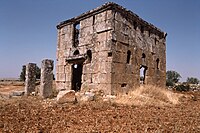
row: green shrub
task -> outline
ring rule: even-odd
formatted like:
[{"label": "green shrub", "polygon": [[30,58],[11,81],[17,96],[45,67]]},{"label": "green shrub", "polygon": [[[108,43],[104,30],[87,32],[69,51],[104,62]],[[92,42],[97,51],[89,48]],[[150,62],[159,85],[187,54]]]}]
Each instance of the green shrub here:
[{"label": "green shrub", "polygon": [[174,83],[171,81],[167,80],[166,82],[166,86],[174,86]]},{"label": "green shrub", "polygon": [[175,87],[176,91],[182,91],[180,92],[185,91],[183,92],[188,91],[190,90],[190,86],[189,85],[185,85],[181,84],[182,85],[178,85]]}]

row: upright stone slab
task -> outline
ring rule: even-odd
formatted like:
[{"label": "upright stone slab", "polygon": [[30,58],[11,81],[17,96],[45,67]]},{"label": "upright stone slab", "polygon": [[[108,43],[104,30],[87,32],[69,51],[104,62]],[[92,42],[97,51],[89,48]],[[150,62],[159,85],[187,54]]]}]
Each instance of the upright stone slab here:
[{"label": "upright stone slab", "polygon": [[47,98],[51,96],[52,95],[52,91],[53,75],[53,64],[54,64],[53,60],[46,59],[42,61],[41,68],[41,83],[40,90],[40,94],[43,98]]},{"label": "upright stone slab", "polygon": [[30,63],[26,65],[26,73],[25,88],[25,95],[29,95],[31,93],[35,91],[35,87],[36,77],[36,64],[32,63]]}]

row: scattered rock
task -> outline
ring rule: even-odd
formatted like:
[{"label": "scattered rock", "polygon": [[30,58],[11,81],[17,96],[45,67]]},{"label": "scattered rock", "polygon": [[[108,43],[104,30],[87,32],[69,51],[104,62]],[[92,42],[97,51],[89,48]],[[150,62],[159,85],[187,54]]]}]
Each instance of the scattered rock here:
[{"label": "scattered rock", "polygon": [[14,91],[12,94],[12,96],[23,96],[25,93],[25,91]]},{"label": "scattered rock", "polygon": [[116,98],[116,96],[112,95],[106,95],[103,97],[103,101],[106,102],[113,102]]},{"label": "scattered rock", "polygon": [[86,93],[77,92],[76,94],[76,98],[78,102],[82,102],[93,101],[95,97],[95,93],[91,92],[84,92]]},{"label": "scattered rock", "polygon": [[93,101],[94,99],[95,94],[92,92],[85,92],[85,93],[81,99],[83,101]]},{"label": "scattered rock", "polygon": [[63,90],[65,91],[60,91],[57,96],[57,103],[61,103],[59,104],[66,103],[72,103],[76,101],[75,92],[74,90]]},{"label": "scattered rock", "polygon": [[2,123],[0,123],[0,128],[4,128],[4,124]]},{"label": "scattered rock", "polygon": [[8,99],[12,97],[12,95],[10,94],[4,94],[0,93],[0,99]]}]

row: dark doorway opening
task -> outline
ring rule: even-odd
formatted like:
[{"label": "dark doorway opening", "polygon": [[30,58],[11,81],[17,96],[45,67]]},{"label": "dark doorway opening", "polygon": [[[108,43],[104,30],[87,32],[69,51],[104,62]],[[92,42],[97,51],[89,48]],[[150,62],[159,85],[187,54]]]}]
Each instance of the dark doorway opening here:
[{"label": "dark doorway opening", "polygon": [[149,67],[142,65],[140,67],[140,84],[145,84],[146,72],[147,68]]},{"label": "dark doorway opening", "polygon": [[82,63],[80,64],[73,64],[72,67],[72,90],[76,91],[80,91],[82,83],[81,84],[82,79],[82,75],[83,65]]}]

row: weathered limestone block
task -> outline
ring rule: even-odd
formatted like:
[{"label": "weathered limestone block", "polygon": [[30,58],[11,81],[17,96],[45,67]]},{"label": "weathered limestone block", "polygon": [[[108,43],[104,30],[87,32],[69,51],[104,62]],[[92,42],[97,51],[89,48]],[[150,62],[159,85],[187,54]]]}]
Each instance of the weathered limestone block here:
[{"label": "weathered limestone block", "polygon": [[112,31],[107,31],[105,32],[104,32],[97,34],[97,40],[96,41],[98,42],[107,41],[112,39]]},{"label": "weathered limestone block", "polygon": [[111,30],[112,30],[114,26],[113,27],[112,20],[107,20],[105,21],[96,23],[95,26],[95,30],[97,33],[106,31]]},{"label": "weathered limestone block", "polygon": [[57,96],[57,103],[61,104],[66,103],[71,103],[76,102],[75,91],[73,90],[62,90],[64,91],[59,91],[58,95]]},{"label": "weathered limestone block", "polygon": [[52,85],[53,83],[53,67],[54,65],[53,60],[46,59],[42,61],[41,70],[41,79],[40,92],[40,96],[44,97],[42,98],[47,98],[51,96],[53,91]]},{"label": "weathered limestone block", "polygon": [[92,16],[90,17],[89,17],[81,21],[80,22],[80,27],[85,28],[86,27],[93,26],[94,20],[93,21],[94,17]]},{"label": "weathered limestone block", "polygon": [[112,73],[119,74],[126,72],[125,71],[125,66],[126,68],[125,64],[121,63],[112,63]]},{"label": "weathered limestone block", "polygon": [[112,83],[111,82],[111,73],[96,73],[98,74],[94,74],[92,75],[93,83],[99,84],[103,84],[101,83],[106,84]]},{"label": "weathered limestone block", "polygon": [[66,50],[60,50],[56,51],[58,52],[58,57],[60,58],[64,58],[68,55],[66,55]]},{"label": "weathered limestone block", "polygon": [[32,63],[30,63],[26,65],[26,73],[25,88],[25,95],[29,95],[33,92],[35,92],[35,88],[36,76],[36,64]]},{"label": "weathered limestone block", "polygon": [[95,44],[95,49],[94,47],[95,52],[104,51],[111,51],[112,46],[113,42],[110,40],[106,41],[102,41],[98,42]]},{"label": "weathered limestone block", "polygon": [[111,95],[112,85],[113,84],[97,84],[97,91],[100,90],[102,90],[103,91],[105,95]]},{"label": "weathered limestone block", "polygon": [[63,34],[67,34],[71,35],[71,34],[73,31],[73,25],[71,24],[69,24],[65,26],[60,29],[62,35]]},{"label": "weathered limestone block", "polygon": [[100,66],[100,72],[103,73],[111,73],[112,71],[112,64],[109,62],[107,62],[103,61]]},{"label": "weathered limestone block", "polygon": [[113,40],[118,41],[124,44],[127,44],[128,46],[129,39],[128,35],[124,34],[123,33],[119,31],[115,31],[114,33],[113,31]]},{"label": "weathered limestone block", "polygon": [[132,64],[127,64],[125,68],[125,72],[129,74],[133,74],[134,73],[134,69],[135,69]]},{"label": "weathered limestone block", "polygon": [[97,77],[98,77],[99,84],[100,83],[107,84],[111,83],[111,73],[99,73]]},{"label": "weathered limestone block", "polygon": [[100,68],[100,63],[96,61],[94,61],[91,65],[91,72],[96,74],[97,73],[99,72]]},{"label": "weathered limestone block", "polygon": [[13,93],[12,91],[12,96],[23,96],[25,92],[23,91],[14,91]]},{"label": "weathered limestone block", "polygon": [[83,73],[85,74],[92,73],[91,68],[91,63],[87,63],[89,64],[85,64],[83,67]]},{"label": "weathered limestone block", "polygon": [[91,92],[87,92],[83,93],[79,92],[75,94],[76,96],[77,102],[82,102],[93,101],[95,97],[95,93]]},{"label": "weathered limestone block", "polygon": [[61,73],[65,71],[64,68],[65,70],[65,66],[63,65],[57,65],[56,67],[56,71],[57,73]]},{"label": "weathered limestone block", "polygon": [[96,15],[95,16],[95,24],[99,22],[102,22],[106,20],[106,11],[103,12]]},{"label": "weathered limestone block", "polygon": [[118,74],[114,74],[116,73],[112,74],[112,83],[116,84],[119,83],[121,84],[126,82],[125,75],[124,73]]},{"label": "weathered limestone block", "polygon": [[59,81],[57,81],[56,84],[56,88],[57,90],[61,90],[65,88],[65,82]]},{"label": "weathered limestone block", "polygon": [[92,83],[92,74],[90,73],[86,73],[82,75],[82,78],[83,82],[90,83]]},{"label": "weathered limestone block", "polygon": [[93,30],[93,26],[88,26],[90,27],[85,27],[80,29],[80,38],[89,37],[91,34],[91,38],[92,38]]},{"label": "weathered limestone block", "polygon": [[113,52],[113,60],[111,60],[115,63],[126,63],[127,59],[127,54],[119,52]]},{"label": "weathered limestone block", "polygon": [[65,65],[66,63],[66,58],[63,58],[59,57],[57,61],[57,65]]}]

